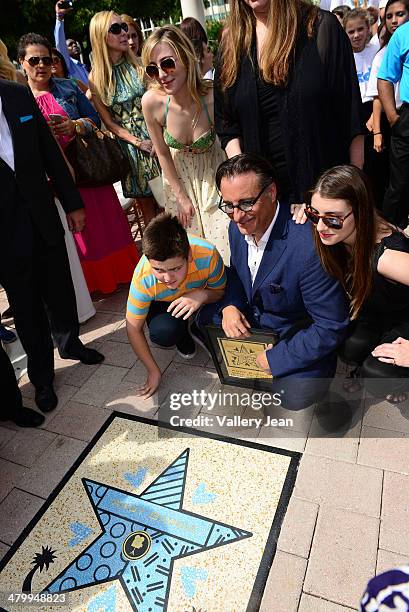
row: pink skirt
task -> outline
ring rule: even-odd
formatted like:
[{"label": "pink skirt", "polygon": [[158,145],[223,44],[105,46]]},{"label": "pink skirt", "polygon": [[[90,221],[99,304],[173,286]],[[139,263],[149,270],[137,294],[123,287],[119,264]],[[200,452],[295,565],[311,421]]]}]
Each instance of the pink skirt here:
[{"label": "pink skirt", "polygon": [[115,191],[112,185],[100,187],[79,189],[85,207],[86,217],[86,225],[83,231],[74,235],[80,260],[88,288],[90,292],[113,293],[119,284],[131,282],[134,269],[140,257],[132,237],[128,222],[124,214]]}]

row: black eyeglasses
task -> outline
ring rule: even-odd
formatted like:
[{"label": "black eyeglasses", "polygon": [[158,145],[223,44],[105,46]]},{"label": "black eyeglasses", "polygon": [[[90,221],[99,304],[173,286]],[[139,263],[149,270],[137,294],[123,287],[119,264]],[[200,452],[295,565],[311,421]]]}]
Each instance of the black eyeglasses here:
[{"label": "black eyeglasses", "polygon": [[158,65],[152,62],[145,67],[145,71],[148,76],[152,79],[159,77],[159,68],[167,75],[168,75],[174,72],[176,68],[176,60],[172,57],[166,57],[161,60]]},{"label": "black eyeglasses", "polygon": [[120,23],[115,22],[117,23],[114,23],[109,27],[108,32],[113,34],[114,35],[118,35],[122,32],[120,31],[122,30],[127,33],[128,31],[128,24],[124,22]]},{"label": "black eyeglasses", "polygon": [[272,184],[270,183],[261,189],[259,194],[253,199],[247,199],[239,201],[239,203],[235,205],[231,202],[223,201],[222,196],[220,196],[219,207],[223,212],[229,215],[233,214],[236,208],[243,212],[249,212],[257,202],[266,189]]},{"label": "black eyeglasses", "polygon": [[314,212],[310,207],[306,207],[304,211],[306,216],[314,225],[318,225],[321,218],[326,227],[331,229],[338,230],[342,229],[344,221],[351,215],[353,214],[353,210],[344,217],[328,215],[320,215]]},{"label": "black eyeglasses", "polygon": [[53,62],[53,59],[49,56],[31,56],[33,57],[26,58],[25,61],[27,61],[31,67],[34,67],[40,64],[41,61],[44,66],[51,66]]}]

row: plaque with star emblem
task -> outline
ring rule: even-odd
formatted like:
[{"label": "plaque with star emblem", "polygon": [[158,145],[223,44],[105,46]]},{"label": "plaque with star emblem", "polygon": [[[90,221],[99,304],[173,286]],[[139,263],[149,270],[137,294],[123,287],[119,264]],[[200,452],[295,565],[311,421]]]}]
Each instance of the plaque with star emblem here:
[{"label": "plaque with star emblem", "polygon": [[226,337],[222,327],[208,324],[205,328],[207,333],[208,345],[221,383],[233,386],[237,386],[267,391],[271,390],[272,375],[259,368],[256,362],[257,355],[266,349],[269,344],[275,345],[278,339],[277,334],[254,329],[249,330],[250,336],[244,339],[232,339]]},{"label": "plaque with star emblem", "polygon": [[[299,459],[297,453],[237,440],[186,428],[174,429],[164,423],[114,412],[0,563],[0,609],[10,609],[1,598],[6,592],[36,594],[35,612],[53,612],[63,608],[52,604],[66,598],[66,609],[75,612],[176,612],[199,610],[210,612],[255,612],[259,608],[269,569],[273,560],[279,531],[292,490]],[[12,609],[23,612],[25,606],[13,604]],[[166,428],[169,436],[159,435]]]}]

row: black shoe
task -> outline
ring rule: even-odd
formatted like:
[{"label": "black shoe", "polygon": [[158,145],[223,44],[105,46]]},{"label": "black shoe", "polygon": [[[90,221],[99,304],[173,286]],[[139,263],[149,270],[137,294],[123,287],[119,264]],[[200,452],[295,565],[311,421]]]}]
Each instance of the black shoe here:
[{"label": "black shoe", "polygon": [[38,407],[42,412],[46,413],[52,411],[57,406],[58,402],[58,398],[52,386],[47,386],[37,387],[35,391],[35,401]]},{"label": "black shoe", "polygon": [[189,331],[195,342],[197,344],[202,347],[205,352],[211,357],[211,354],[207,345],[206,339],[204,334],[202,332],[198,326],[195,321],[193,321],[190,326],[190,327]]},{"label": "black shoe", "polygon": [[37,427],[43,424],[45,417],[39,413],[34,410],[23,406],[14,413],[10,415],[0,417],[0,421],[4,421],[9,420],[13,422],[20,427]]},{"label": "black shoe", "polygon": [[196,354],[196,346],[195,342],[192,337],[188,332],[185,337],[181,341],[176,344],[177,353],[184,359],[192,359]]},{"label": "black shoe", "polygon": [[98,364],[104,361],[105,358],[103,354],[94,349],[82,346],[73,353],[60,353],[61,359],[67,359],[78,360],[87,365]]}]

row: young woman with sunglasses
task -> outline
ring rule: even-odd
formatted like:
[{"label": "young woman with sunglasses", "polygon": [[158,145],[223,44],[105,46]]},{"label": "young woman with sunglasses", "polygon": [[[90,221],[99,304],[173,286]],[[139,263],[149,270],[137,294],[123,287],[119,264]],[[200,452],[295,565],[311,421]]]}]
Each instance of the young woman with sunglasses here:
[{"label": "young woman with sunglasses", "polygon": [[52,62],[51,71],[53,77],[60,78],[69,79],[77,85],[82,92],[86,95],[88,90],[88,86],[79,79],[73,77],[69,77],[69,73],[67,65],[63,55],[58,49],[52,47]]},{"label": "young woman with sunglasses", "polygon": [[218,207],[219,197],[215,182],[215,170],[225,158],[215,132],[213,116],[213,83],[203,79],[191,42],[178,27],[167,25],[154,31],[144,44],[142,58],[146,71],[153,84],[143,98],[142,107],[148,128],[163,171],[166,211],[178,216],[182,224],[194,234],[204,237],[214,243],[225,261],[229,261],[228,229],[229,219]]},{"label": "young woman with sunglasses", "polygon": [[[319,179],[305,210],[306,217],[314,224],[314,239],[323,267],[341,282],[351,300],[351,322],[350,332],[340,351],[341,359],[356,366],[350,378],[363,378],[370,392],[376,395],[385,395],[388,400],[395,403],[405,400],[409,389],[409,369],[395,366],[378,360],[371,353],[378,344],[391,343],[400,337],[409,337],[409,239],[399,230],[382,219],[375,210],[367,176],[354,166],[337,166],[325,172]],[[346,381],[345,390],[352,392],[360,388],[359,380]]]},{"label": "young woman with sunglasses", "polygon": [[[74,234],[74,238],[89,292],[113,293],[119,284],[130,282],[138,258],[138,254],[129,227],[112,184],[99,187],[83,187],[79,189],[85,208],[87,221],[85,227],[81,233]],[[30,33],[24,36],[19,40],[18,53],[19,60],[27,76],[28,84],[43,115],[49,124],[62,149],[66,148],[77,133],[84,135],[92,130],[92,122],[99,126],[100,120],[97,113],[83,93],[71,80],[52,77],[52,50],[48,40],[37,34]]]},{"label": "young woman with sunglasses", "polygon": [[93,55],[93,64],[89,79],[93,101],[106,127],[117,136],[130,161],[131,171],[122,183],[123,195],[127,198],[136,198],[143,212],[145,223],[149,222],[156,214],[156,204],[148,181],[160,176],[160,168],[156,159],[142,112],[141,99],[145,91],[144,74],[140,61],[130,48],[128,40],[128,24],[112,11],[101,11],[93,16],[90,23],[90,37]]}]

